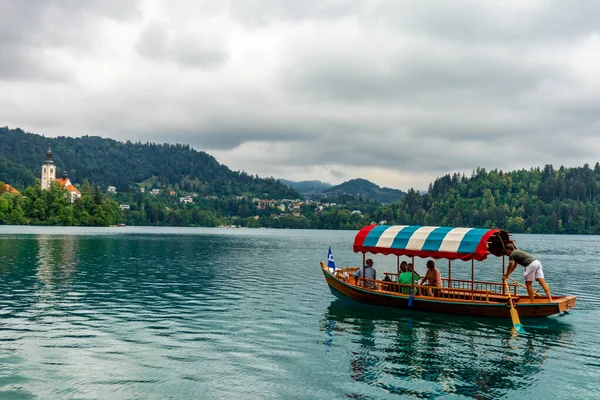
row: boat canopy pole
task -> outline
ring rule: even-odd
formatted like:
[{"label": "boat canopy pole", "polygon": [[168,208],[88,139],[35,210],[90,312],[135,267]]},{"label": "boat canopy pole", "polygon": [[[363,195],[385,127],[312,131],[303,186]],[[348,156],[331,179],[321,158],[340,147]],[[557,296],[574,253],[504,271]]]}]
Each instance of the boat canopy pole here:
[{"label": "boat canopy pole", "polygon": [[[502,245],[503,250],[502,257],[502,278],[504,278],[505,272],[505,253],[506,247],[503,240],[502,239],[501,235],[498,233],[496,233],[496,234],[500,240],[500,242]],[[506,294],[506,290],[505,286],[507,285],[502,285],[502,294],[504,295]]]},{"label": "boat canopy pole", "polygon": [[448,288],[452,287],[451,286],[451,260],[448,260]]},{"label": "boat canopy pole", "polygon": [[400,262],[399,257],[400,257],[398,254],[397,259],[397,273],[399,276],[400,272]]},{"label": "boat canopy pole", "polygon": [[365,284],[365,254],[363,251],[362,270],[362,285],[363,287],[367,286]]},{"label": "boat canopy pole", "polygon": [[414,255],[411,259],[412,267],[411,285],[411,294],[412,292],[414,296],[414,276],[415,272]]},{"label": "boat canopy pole", "polygon": [[[503,255],[502,258],[502,277],[504,277],[505,273],[505,255]],[[502,288],[502,294],[505,295],[505,285],[503,285]]]},{"label": "boat canopy pole", "polygon": [[474,261],[473,259],[471,260],[472,264],[471,278],[472,292],[471,301],[474,301]]}]

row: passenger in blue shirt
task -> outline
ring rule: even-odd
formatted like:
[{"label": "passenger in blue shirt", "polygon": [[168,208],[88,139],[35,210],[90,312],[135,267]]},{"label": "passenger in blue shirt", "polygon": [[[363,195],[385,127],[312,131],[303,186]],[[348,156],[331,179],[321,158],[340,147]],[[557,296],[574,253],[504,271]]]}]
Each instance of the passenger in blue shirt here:
[{"label": "passenger in blue shirt", "polygon": [[[373,267],[373,260],[368,258],[365,262],[364,270],[365,278],[375,280],[376,278],[376,271]],[[354,284],[358,286],[358,279],[362,277],[363,268],[359,268],[354,274]],[[376,288],[375,282],[368,282],[367,287],[372,288]]]}]

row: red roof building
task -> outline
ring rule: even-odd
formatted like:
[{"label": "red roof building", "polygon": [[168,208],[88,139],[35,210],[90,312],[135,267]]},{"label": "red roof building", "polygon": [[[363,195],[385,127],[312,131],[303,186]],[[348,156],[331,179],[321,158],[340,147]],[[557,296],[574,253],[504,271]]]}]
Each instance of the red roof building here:
[{"label": "red roof building", "polygon": [[54,180],[59,183],[61,188],[61,189],[66,190],[70,193],[71,198],[71,202],[72,202],[76,199],[81,197],[81,193],[77,188],[73,186],[68,177],[66,176],[66,172],[65,172],[62,178],[58,178]]},{"label": "red roof building", "polygon": [[0,185],[0,193],[9,192],[7,193],[16,194],[20,194],[20,192],[10,185],[8,184],[7,184],[2,185],[4,186]]}]

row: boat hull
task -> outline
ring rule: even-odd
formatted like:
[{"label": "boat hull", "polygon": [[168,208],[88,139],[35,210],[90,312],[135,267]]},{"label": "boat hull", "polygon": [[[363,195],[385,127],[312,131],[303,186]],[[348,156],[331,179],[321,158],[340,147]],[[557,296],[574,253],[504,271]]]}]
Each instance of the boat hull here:
[{"label": "boat hull", "polygon": [[[332,293],[341,298],[349,298],[361,302],[381,306],[411,309],[423,311],[464,315],[490,317],[510,317],[510,308],[507,303],[499,302],[483,302],[463,300],[458,300],[415,296],[409,308],[409,295],[403,294],[379,291],[356,286],[335,277],[325,266],[322,270]],[[521,318],[538,317],[546,317],[566,311],[575,306],[576,296],[555,297],[553,302],[520,303],[514,304]]]}]

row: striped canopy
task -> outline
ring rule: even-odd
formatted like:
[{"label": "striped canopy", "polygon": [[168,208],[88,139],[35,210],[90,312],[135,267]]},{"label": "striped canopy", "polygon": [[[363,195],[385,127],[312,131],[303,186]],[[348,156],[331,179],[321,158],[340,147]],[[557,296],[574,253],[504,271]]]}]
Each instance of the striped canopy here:
[{"label": "striped canopy", "polygon": [[[484,260],[490,252],[496,255],[501,255],[499,249],[504,249],[504,243],[509,241],[507,232],[496,229],[461,228],[426,226],[412,226],[400,225],[396,226],[376,225],[372,225],[362,228],[356,235],[353,248],[354,252],[382,254],[415,257],[424,257],[467,260]],[[491,238],[494,243],[488,249],[488,242]]]}]

